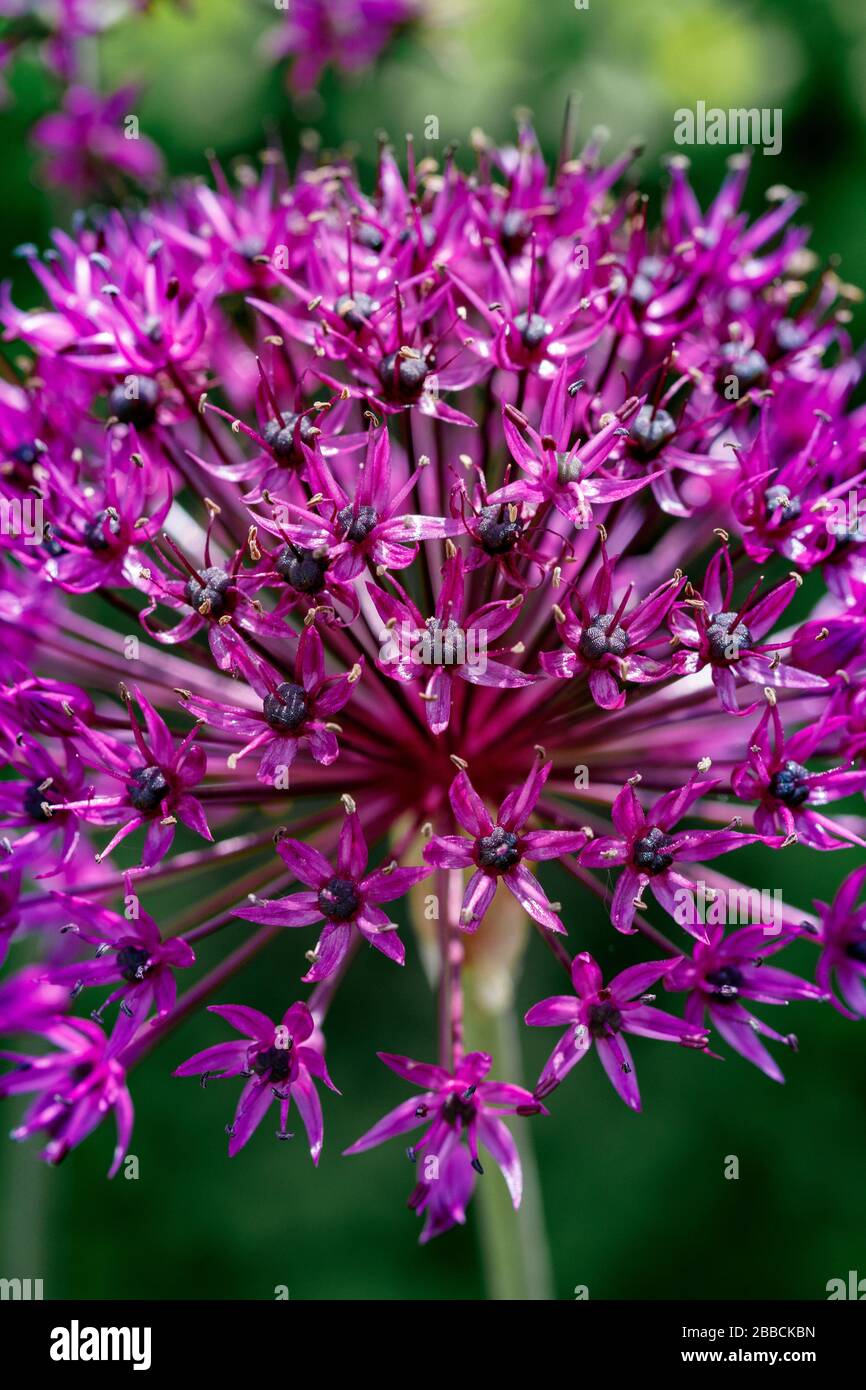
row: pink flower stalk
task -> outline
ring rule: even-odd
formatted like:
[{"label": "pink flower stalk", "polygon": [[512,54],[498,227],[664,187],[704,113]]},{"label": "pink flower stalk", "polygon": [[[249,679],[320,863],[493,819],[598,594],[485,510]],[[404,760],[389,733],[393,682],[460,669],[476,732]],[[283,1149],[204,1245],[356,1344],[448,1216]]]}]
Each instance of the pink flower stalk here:
[{"label": "pink flower stalk", "polygon": [[[548,170],[527,123],[511,146],[476,138],[477,168],[401,164],[384,143],[369,194],[348,160],[289,170],[274,150],[235,187],[223,172],[56,234],[49,254],[22,247],[43,302],[23,310],[0,291],[2,332],[30,360],[18,383],[0,383],[0,635],[0,939],[11,981],[0,989],[0,1028],[28,1030],[54,1049],[12,1052],[0,1093],[36,1097],[16,1135],[48,1131],[47,1157],[57,1160],[114,1110],[125,1150],[136,1074],[199,1008],[214,1007],[242,1036],[182,1063],[180,1074],[244,1076],[229,1152],[241,1150],[277,1099],[281,1138],[294,1100],[316,1161],[322,1142],[323,1028],[364,944],[399,962],[420,951],[437,990],[435,1061],[384,1060],[421,1089],[352,1148],[421,1127],[413,1208],[425,1214],[424,1240],[464,1221],[486,1147],[519,1200],[519,1163],[502,1115],[531,1115],[593,1045],[622,1099],[639,1107],[629,1035],[734,1051],[778,1077],[761,1037],[786,1043],[750,1007],[827,998],[834,977],[848,1013],[865,1013],[857,875],[816,921],[785,900],[778,934],[678,911],[683,898],[750,892],[718,864],[759,863],[762,882],[783,885],[789,847],[858,851],[866,838],[866,637],[859,523],[840,531],[839,501],[861,493],[866,413],[851,400],[862,373],[833,276],[803,288],[796,197],[777,191],[756,221],[741,211],[748,164],[738,157],[705,209],[675,159],[657,226],[635,214],[635,194],[616,191],[637,150],[605,164],[597,132]],[[527,1021],[564,1029],[536,1092],[487,1078],[496,1061],[476,1052],[462,991],[517,966],[501,905],[554,954],[576,992],[534,1006]],[[274,1023],[250,1004],[213,1005],[242,966],[278,940],[311,992]],[[602,979],[583,938],[590,902],[616,951],[623,931],[648,938],[651,959]],[[817,952],[817,984],[778,965],[790,947]],[[398,1045],[384,969],[375,1034]],[[331,30],[309,47],[308,76],[334,51]],[[662,979],[683,1015],[664,1012],[647,993]],[[169,890],[189,876],[195,887],[181,910]]]}]

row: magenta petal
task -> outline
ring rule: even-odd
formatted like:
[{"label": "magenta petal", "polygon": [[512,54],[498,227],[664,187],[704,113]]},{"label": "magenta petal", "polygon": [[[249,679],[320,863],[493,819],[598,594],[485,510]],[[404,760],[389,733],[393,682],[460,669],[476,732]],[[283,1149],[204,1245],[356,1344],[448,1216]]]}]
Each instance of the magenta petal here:
[{"label": "magenta petal", "polygon": [[490,834],[493,828],[493,822],[482,800],[473,787],[465,770],[461,770],[452,783],[449,792],[451,805],[457,820],[475,838]]},{"label": "magenta petal", "polygon": [[402,1055],[380,1052],[376,1055],[391,1070],[412,1084],[426,1089],[430,1088],[439,1089],[448,1078],[448,1073],[438,1065],[420,1062]]},{"label": "magenta petal", "polygon": [[639,1090],[630,1051],[622,1035],[611,1038],[597,1038],[596,1045],[598,1054],[606,1073],[620,1096],[631,1109],[637,1112],[641,1109]]},{"label": "magenta petal", "polygon": [[435,1098],[433,1091],[410,1097],[385,1115],[368,1131],[343,1152],[347,1155],[359,1153],[420,1126],[426,1117],[418,1114],[418,1109],[426,1104],[428,1108]]},{"label": "magenta petal", "polygon": [[565,929],[550,903],[541,885],[532,873],[521,862],[502,876],[503,880],[531,918],[554,932],[564,933]]},{"label": "magenta petal", "polygon": [[573,1067],[585,1056],[591,1045],[591,1039],[588,1029],[571,1025],[557,1043],[546,1062],[536,1085],[536,1096],[547,1097],[564,1079]]},{"label": "magenta petal", "polygon": [[430,866],[438,868],[458,869],[469,867],[473,862],[473,841],[461,836],[438,836],[426,844],[423,851],[425,859]]},{"label": "magenta petal", "polygon": [[244,1069],[249,1045],[244,1042],[225,1042],[204,1050],[192,1056],[175,1069],[173,1075],[178,1076],[200,1075],[206,1072],[228,1075],[238,1074]]},{"label": "magenta petal", "polygon": [[256,1009],[242,1005],[209,1005],[208,1011],[217,1014],[246,1037],[269,1046],[274,1042],[275,1026],[271,1019]]},{"label": "magenta petal", "polygon": [[311,888],[320,889],[333,875],[333,868],[318,850],[295,839],[281,838],[276,845],[277,851],[287,867],[298,880]]},{"label": "magenta petal", "polygon": [[626,968],[612,979],[609,986],[612,995],[624,1001],[632,1000],[647,991],[664,976],[678,965],[683,958],[678,956],[667,960],[648,962]]},{"label": "magenta petal", "polygon": [[356,880],[361,877],[366,867],[368,855],[367,847],[360,820],[356,812],[352,812],[346,818],[341,828],[338,845],[337,862],[338,873],[345,878]]},{"label": "magenta petal", "polygon": [[311,892],[301,892],[284,898],[270,901],[259,901],[236,908],[235,916],[266,925],[282,926],[292,928],[311,924],[322,919],[322,912],[318,905],[318,894]]},{"label": "magenta petal", "polygon": [[526,1014],[524,1021],[528,1026],[562,1026],[578,1020],[580,1011],[580,1002],[575,996],[552,996],[532,1006]]},{"label": "magenta petal", "polygon": [[479,1137],[498,1165],[504,1177],[515,1209],[519,1207],[522,1195],[523,1184],[521,1164],[516,1144],[513,1137],[502,1120],[482,1111],[479,1117],[478,1124]]},{"label": "magenta petal", "polygon": [[247,1144],[267,1112],[274,1097],[270,1081],[254,1077],[247,1084],[242,1093],[234,1119],[228,1145],[229,1156],[234,1156]]},{"label": "magenta petal", "polygon": [[474,933],[496,894],[497,880],[485,871],[477,870],[470,879],[466,887],[462,901],[459,926],[465,931]]},{"label": "magenta petal", "polygon": [[616,929],[622,932],[629,933],[635,930],[632,925],[634,916],[637,910],[636,900],[641,889],[643,881],[640,875],[630,867],[626,867],[620,875],[617,881],[610,907],[611,920]]},{"label": "magenta petal", "polygon": [[323,1144],[323,1118],[320,1098],[311,1077],[305,1070],[300,1069],[297,1080],[291,1084],[291,1095],[294,1100],[308,1136],[310,1152],[314,1165],[318,1164]]}]

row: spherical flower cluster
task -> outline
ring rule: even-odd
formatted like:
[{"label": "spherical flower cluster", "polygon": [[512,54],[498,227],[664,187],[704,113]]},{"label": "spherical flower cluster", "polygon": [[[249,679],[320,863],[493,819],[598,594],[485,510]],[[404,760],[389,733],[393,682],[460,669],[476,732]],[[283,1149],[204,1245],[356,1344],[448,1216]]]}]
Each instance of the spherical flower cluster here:
[{"label": "spherical flower cluster", "polygon": [[[238,1078],[229,1153],[244,1148],[277,1099],[282,1140],[295,1102],[316,1163],[323,1148],[324,1023],[363,942],[382,955],[381,1042],[389,1046],[387,979],[414,946],[399,926],[413,920],[428,954],[432,918],[439,971],[435,1063],[382,1053],[386,1066],[420,1089],[352,1146],[352,1154],[413,1129],[418,1180],[409,1200],[428,1238],[463,1220],[487,1151],[520,1203],[520,1160],[504,1115],[546,1117],[574,1065],[593,1049],[622,1100],[641,1108],[631,1040],[668,1040],[708,1058],[725,1045],[781,1081],[774,1049],[797,1041],[763,1021],[763,1006],[831,999],[845,1016],[866,1016],[866,925],[859,868],[831,905],[776,902],[772,921],[731,918],[733,896],[752,893],[716,862],[752,845],[768,883],[783,881],[789,845],[824,853],[864,847],[866,595],[866,410],[849,405],[862,370],[848,337],[850,290],[806,250],[794,193],[777,187],[755,221],[742,210],[748,161],[737,156],[710,207],[699,206],[682,159],[672,160],[658,226],[640,192],[615,192],[637,151],[604,164],[598,134],[547,169],[528,125],[508,148],[475,138],[475,167],[399,160],[383,143],[372,194],[346,161],[287,169],[273,150],[232,185],[220,169],[136,211],[85,215],[46,252],[24,247],[42,303],[20,309],[4,289],[0,315],[18,377],[0,383],[0,501],[2,505],[0,937],[9,975],[0,990],[0,1027],[35,1037],[9,1058],[0,1093],[32,1100],[13,1136],[44,1135],[46,1158],[57,1162],[111,1112],[119,1130],[114,1172],[130,1138],[135,1070],[162,1041],[176,1074]],[[495,957],[504,900],[518,909],[567,972],[566,993],[534,1004],[525,1021],[561,1032],[534,1089],[518,1086],[464,1039],[463,970],[481,927]],[[644,934],[652,957],[607,976],[586,951],[574,906],[553,900],[551,869],[606,906],[612,933]],[[231,998],[234,973],[288,930],[308,995],[288,979],[281,1022]],[[185,1062],[178,1025],[207,1006],[237,1033]],[[146,908],[159,888],[195,878],[194,902],[155,920]],[[765,961],[805,941],[817,952],[815,983]],[[211,965],[200,969],[195,947],[207,938]]]}]

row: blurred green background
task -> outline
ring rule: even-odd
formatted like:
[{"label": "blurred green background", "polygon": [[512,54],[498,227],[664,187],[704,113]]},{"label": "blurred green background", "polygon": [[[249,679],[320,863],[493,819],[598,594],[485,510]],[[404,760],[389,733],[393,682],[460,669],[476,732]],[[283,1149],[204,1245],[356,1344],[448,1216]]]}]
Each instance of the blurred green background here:
[{"label": "blurred green background", "polygon": [[[292,152],[307,128],[319,130],[324,148],[352,145],[369,171],[380,127],[397,140],[410,129],[422,151],[425,117],[439,115],[441,146],[476,126],[508,139],[516,105],[531,108],[545,151],[555,154],[565,98],[572,89],[582,93],[582,128],[609,126],[612,150],[637,133],[648,141],[639,168],[645,186],[658,187],[658,157],[673,150],[673,110],[685,104],[783,107],[783,153],[756,160],[749,200],[758,209],[764,188],[780,181],[807,192],[814,247],[822,259],[838,254],[844,279],[866,284],[864,145],[866,141],[866,13],[860,0],[667,0],[592,0],[584,12],[567,0],[439,0],[439,24],[427,35],[405,37],[377,68],[345,83],[328,73],[319,100],[296,106],[257,48],[276,11],[241,0],[199,0],[186,16],[158,3],[155,15],[109,34],[98,46],[98,69],[105,87],[137,79],[147,86],[137,106],[143,130],[164,148],[173,173],[204,170],[203,149],[212,146],[224,160],[255,152],[276,128]],[[362,952],[328,1019],[329,1062],[344,1097],[325,1096],[326,1145],[317,1175],[300,1140],[278,1145],[267,1120],[245,1153],[229,1162],[223,1128],[233,1113],[238,1084],[173,1079],[167,1074],[184,1057],[227,1036],[223,1024],[206,1015],[187,1024],[135,1077],[137,1181],[105,1179],[113,1137],[103,1130],[55,1172],[37,1163],[33,1145],[0,1148],[0,1274],[44,1278],[46,1297],[269,1298],[284,1284],[293,1299],[487,1298],[477,1206],[468,1227],[419,1250],[416,1220],[403,1204],[414,1177],[399,1142],[349,1160],[339,1152],[407,1091],[374,1057],[376,1047],[426,1058],[432,1055],[433,1006],[415,949],[403,972]],[[552,1260],[552,1296],[566,1300],[583,1284],[592,1297],[824,1297],[827,1280],[855,1269],[866,1276],[866,1056],[861,1030],[825,1007],[762,1011],[769,1022],[800,1035],[801,1053],[780,1056],[789,1082],[780,1088],[730,1054],[724,1062],[637,1039],[634,1050],[646,1113],[636,1118],[617,1100],[594,1057],[587,1059],[553,1099],[553,1115],[532,1125]],[[0,115],[4,152],[3,274],[22,275],[10,249],[24,240],[43,243],[62,211],[39,189],[26,141],[27,128],[56,100],[56,89],[35,64],[21,61],[11,79],[15,103]],[[218,997],[279,1013],[296,993],[304,946],[288,932]],[[553,876],[575,947],[591,950],[609,973],[647,952],[613,934],[600,909]],[[855,852],[812,857],[794,848],[784,856],[786,898],[805,908],[815,895],[829,897],[855,862]],[[559,969],[534,940],[517,987],[516,1010],[562,988]],[[780,871],[768,852],[745,850],[726,867],[747,882],[772,886]],[[690,149],[696,186],[704,201],[718,184],[727,150]],[[555,1034],[523,1030],[525,1080],[535,1078]],[[728,1155],[740,1157],[739,1181],[723,1177]],[[234,946],[248,929],[236,922],[223,935]],[[482,1184],[502,1182],[491,1162]]]}]

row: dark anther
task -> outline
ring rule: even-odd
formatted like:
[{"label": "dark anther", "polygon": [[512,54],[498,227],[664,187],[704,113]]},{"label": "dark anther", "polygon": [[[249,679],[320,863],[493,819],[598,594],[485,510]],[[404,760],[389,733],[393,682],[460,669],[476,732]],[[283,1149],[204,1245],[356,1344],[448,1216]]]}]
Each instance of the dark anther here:
[{"label": "dark anther", "polygon": [[359,908],[361,899],[354,881],[334,876],[318,892],[318,905],[324,916],[330,921],[345,921],[351,918]]},{"label": "dark anther", "polygon": [[144,814],[151,814],[157,811],[169,790],[169,785],[161,769],[157,765],[136,770],[127,786],[127,791],[130,802],[135,809]]},{"label": "dark anther", "polygon": [[325,588],[328,556],[315,556],[312,551],[290,544],[285,544],[278,555],[275,564],[276,571],[287,584],[298,592],[308,594],[318,594]]},{"label": "dark anther", "polygon": [[384,244],[384,238],[381,232],[374,226],[368,223],[359,223],[357,230],[357,242],[362,246],[375,252],[382,251]]},{"label": "dark anther", "polygon": [[524,248],[530,232],[530,225],[528,220],[520,210],[509,210],[503,217],[501,225],[501,240],[504,252],[510,257],[518,256]]},{"label": "dark anther", "polygon": [[644,873],[654,876],[669,868],[673,861],[673,857],[663,852],[673,841],[673,837],[666,834],[656,826],[648,830],[646,835],[636,841],[633,853],[633,864]]},{"label": "dark anther", "polygon": [[431,617],[425,620],[426,633],[422,640],[421,651],[421,660],[427,665],[447,666],[463,664],[466,658],[466,646],[464,634],[454,619],[449,619],[445,626],[438,617]]},{"label": "dark anther", "polygon": [[132,983],[138,983],[146,973],[150,953],[145,949],[133,946],[126,946],[117,951],[117,963],[121,976]]},{"label": "dark anther", "polygon": [[279,421],[269,420],[262,429],[262,437],[279,465],[286,467],[300,467],[303,463],[303,455],[298,445],[298,440],[310,447],[314,447],[317,436],[314,425],[308,415],[299,416],[290,412],[282,412]]},{"label": "dark anther", "polygon": [[351,504],[344,507],[337,513],[336,520],[344,532],[346,540],[357,543],[365,541],[378,523],[378,514],[372,506],[365,505],[355,508]]},{"label": "dark anther", "polygon": [[801,514],[801,503],[799,498],[790,496],[786,488],[780,485],[775,485],[765,490],[764,498],[768,513],[776,520],[784,524],[792,522]]},{"label": "dark anther", "polygon": [[[110,549],[109,535],[116,536],[120,530],[120,523],[118,517],[103,508],[87,524],[84,529],[83,538],[86,545],[92,552],[100,552]],[[108,534],[106,534],[106,522]]]},{"label": "dark anther", "polygon": [[757,385],[766,378],[768,369],[766,358],[756,349],[744,350],[742,343],[732,342],[724,345],[721,349],[721,356],[723,360],[723,374],[726,367],[729,374],[735,375],[741,387],[748,389]]},{"label": "dark anther", "polygon": [[30,820],[37,823],[44,823],[51,819],[51,810],[45,810],[45,806],[49,804],[45,792],[41,789],[41,784],[32,784],[25,792],[23,798],[23,809]]},{"label": "dark anther", "polygon": [[148,429],[154,424],[160,396],[160,389],[158,384],[152,377],[141,375],[127,377],[125,382],[114,387],[109,396],[109,412],[122,423],[132,425],[138,430],[143,431]]},{"label": "dark anther", "polygon": [[712,661],[722,664],[737,660],[740,653],[747,651],[751,648],[753,640],[750,630],[744,622],[733,623],[737,615],[733,612],[723,612],[710,615],[706,634]]},{"label": "dark anther", "polygon": [[207,616],[217,619],[228,611],[232,595],[230,590],[231,578],[225,570],[217,566],[211,566],[203,569],[187,580],[184,592],[185,599],[196,610],[206,607]]},{"label": "dark anther", "polygon": [[608,1037],[618,1032],[622,1024],[622,1016],[619,1010],[611,1003],[604,1002],[591,1005],[589,1011],[589,1030],[595,1038]]},{"label": "dark anther", "polygon": [[769,787],[770,794],[790,808],[796,808],[803,805],[808,800],[810,792],[808,781],[809,774],[807,769],[793,760],[787,760],[783,767],[771,776]]},{"label": "dark anther", "polygon": [[596,661],[608,654],[621,658],[628,650],[629,642],[628,635],[624,628],[618,624],[612,627],[615,614],[600,614],[591,618],[581,634],[579,645],[580,652],[587,660]]},{"label": "dark anther", "polygon": [[644,454],[651,454],[665,445],[676,434],[676,424],[669,412],[661,408],[654,408],[648,404],[641,408],[629,426],[630,442]]},{"label": "dark anther", "polygon": [[348,326],[357,331],[363,328],[367,322],[380,305],[365,292],[358,292],[352,295],[344,294],[339,297],[335,304],[335,312]]},{"label": "dark anther", "polygon": [[726,964],[713,971],[707,973],[706,978],[707,982],[715,987],[722,999],[735,997],[743,983],[742,971],[736,966],[732,964]]},{"label": "dark anther", "polygon": [[263,700],[263,711],[266,721],[270,728],[280,733],[291,733],[300,728],[308,717],[307,693],[302,686],[288,682],[282,682],[276,691],[268,694]]},{"label": "dark anther", "polygon": [[388,399],[401,404],[413,404],[421,397],[430,369],[427,359],[421,356],[407,357],[399,353],[391,353],[384,357],[379,364],[378,373]]},{"label": "dark anther", "polygon": [[452,1092],[446,1099],[441,1109],[441,1117],[449,1124],[453,1126],[461,1123],[468,1124],[475,1118],[476,1108],[472,1099],[466,1100],[463,1095]]},{"label": "dark anther", "polygon": [[497,872],[505,872],[519,862],[521,857],[518,836],[514,833],[496,825],[490,834],[480,838],[477,847],[477,862],[480,867]]},{"label": "dark anther", "polygon": [[273,1045],[257,1053],[251,1060],[251,1066],[254,1073],[259,1076],[268,1075],[270,1080],[284,1080],[289,1076],[291,1063],[291,1049]]},{"label": "dark anther", "polygon": [[518,519],[502,519],[501,515],[502,509],[495,505],[489,505],[482,508],[478,529],[478,533],[481,545],[487,554],[492,555],[506,554],[512,550],[519,540],[523,530],[523,523]]},{"label": "dark anther", "polygon": [[477,1156],[471,1159],[471,1166],[479,1175],[483,1175],[484,1170]]},{"label": "dark anther", "polygon": [[529,351],[535,351],[553,331],[553,325],[540,314],[522,312],[515,317],[514,325],[520,336],[523,346]]}]

